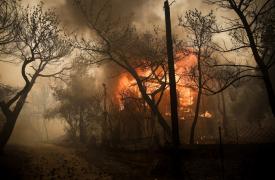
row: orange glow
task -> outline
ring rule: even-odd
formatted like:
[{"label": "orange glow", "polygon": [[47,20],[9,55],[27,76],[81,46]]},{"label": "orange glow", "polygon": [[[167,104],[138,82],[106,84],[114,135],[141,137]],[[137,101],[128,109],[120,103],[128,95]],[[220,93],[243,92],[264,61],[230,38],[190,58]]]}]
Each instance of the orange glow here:
[{"label": "orange glow", "polygon": [[210,118],[212,117],[212,114],[210,112],[206,111],[204,113],[200,115],[201,117]]},{"label": "orange glow", "polygon": [[[176,61],[175,65],[176,77],[178,94],[179,104],[180,107],[187,107],[193,105],[196,97],[197,95],[196,91],[187,86],[191,83],[189,79],[185,76],[183,75],[189,70],[196,65],[196,56],[194,55],[189,55]],[[135,81],[131,75],[127,73],[123,73],[120,77],[117,84],[116,89],[116,96],[119,102],[121,102],[120,97],[121,99],[121,92],[129,89],[134,92],[137,96],[141,96]],[[159,84],[152,82],[147,82],[146,84],[147,88],[147,92],[149,93],[153,91],[160,86],[159,85]],[[141,76],[145,77],[149,75],[151,71],[149,70],[144,70],[136,69],[137,73]],[[161,77],[164,74],[159,71],[155,73],[159,73]],[[177,54],[178,57],[181,54]]]}]

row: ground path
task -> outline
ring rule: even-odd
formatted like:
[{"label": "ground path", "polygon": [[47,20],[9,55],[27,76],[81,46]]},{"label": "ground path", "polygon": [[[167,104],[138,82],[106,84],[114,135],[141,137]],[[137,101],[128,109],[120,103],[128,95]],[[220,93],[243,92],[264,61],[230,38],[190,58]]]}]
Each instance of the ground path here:
[{"label": "ground path", "polygon": [[[8,146],[6,149],[6,154],[1,156],[1,169],[0,173],[1,173],[0,179],[2,179],[1,177],[9,178],[9,176],[14,177],[18,176],[21,179],[25,179],[29,180],[36,179],[70,179],[75,180],[79,179],[84,180],[105,179],[107,180],[112,178],[108,175],[103,173],[97,168],[88,163],[86,160],[77,155],[74,149],[55,145],[51,144],[38,144],[31,146]],[[6,167],[9,171],[5,171]],[[10,160],[14,158],[14,161]]]}]

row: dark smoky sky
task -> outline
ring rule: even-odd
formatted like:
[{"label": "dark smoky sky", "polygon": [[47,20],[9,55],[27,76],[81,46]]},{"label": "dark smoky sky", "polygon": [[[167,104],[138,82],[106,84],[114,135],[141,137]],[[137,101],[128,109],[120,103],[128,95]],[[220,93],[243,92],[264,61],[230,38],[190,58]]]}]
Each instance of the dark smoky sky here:
[{"label": "dark smoky sky", "polygon": [[[110,10],[113,18],[120,18],[124,21],[126,21],[129,23],[133,23],[137,25],[143,24],[160,23],[161,19],[155,11],[157,6],[158,2],[161,3],[161,0],[124,0],[108,0],[111,7],[107,9],[108,12],[103,13],[109,13]],[[57,13],[60,17],[63,23],[68,26],[78,28],[83,28],[85,25],[85,21],[83,18],[81,13],[75,5],[74,6],[73,0],[56,0],[58,1],[50,0],[45,0],[44,3],[49,5],[55,8]],[[104,2],[97,0],[93,3],[99,7],[96,8],[100,9]],[[88,1],[85,3],[88,8],[93,1]]]},{"label": "dark smoky sky", "polygon": [[[150,30],[155,26],[159,26],[161,30],[165,29],[163,4],[165,0],[107,0],[111,4],[112,8],[111,9],[113,18],[119,18],[127,23],[134,24],[139,31],[146,31]],[[43,0],[45,7],[50,8],[54,8],[55,11],[60,18],[62,25],[64,25],[66,31],[71,32],[75,31],[80,32],[78,36],[81,36],[83,31],[85,34],[86,26],[86,21],[83,17],[81,12],[75,5],[73,0]],[[170,3],[173,2],[171,6],[171,13],[173,28],[173,33],[178,34],[183,31],[177,27],[178,21],[178,16],[183,15],[187,10],[191,10],[196,8],[206,13],[210,11],[210,8],[205,5],[202,0],[177,0],[174,2],[170,0]],[[115,68],[108,68],[108,64],[103,69],[108,72],[108,76],[107,78],[118,75],[121,69]],[[80,0],[88,7],[90,3],[97,3],[98,10],[106,0]],[[29,4],[32,5],[39,3],[39,0],[22,0],[25,5]]]},{"label": "dark smoky sky", "polygon": [[[159,26],[161,30],[165,30],[163,4],[164,0],[106,0],[109,2],[112,4],[112,14],[113,18],[120,17],[128,23],[132,23],[136,26],[138,30],[143,31],[151,30],[155,26]],[[60,18],[62,23],[65,27],[66,31],[71,32],[78,30],[85,32],[86,25],[85,20],[78,9],[73,3],[74,0],[43,0],[45,8],[53,8]],[[208,12],[215,7],[209,7],[203,3],[203,0],[176,0],[171,6],[171,13],[173,28],[173,34],[179,34],[183,31],[177,27],[178,22],[177,18],[185,13],[185,11],[190,10],[196,8],[200,10],[204,13],[208,13]],[[4,64],[2,63],[0,66],[0,74],[7,84],[23,84],[24,82],[21,77],[20,79],[17,78],[22,76],[20,76],[20,72],[18,68],[13,66]],[[22,4],[31,6],[39,3],[39,0],[21,0]],[[99,2],[101,5],[105,0],[83,0],[89,3],[94,2]],[[120,70],[117,70],[115,67],[110,69],[116,72],[110,72],[111,76],[118,74]],[[4,74],[13,74],[8,77]],[[181,36],[179,38],[183,39],[185,37]],[[173,0],[169,1],[173,3]],[[82,36],[81,32],[79,35]],[[103,69],[108,69],[107,67]]]},{"label": "dark smoky sky", "polygon": [[[131,23],[135,25],[138,29],[145,30],[151,29],[155,25],[160,26],[164,26],[164,17],[163,4],[164,0],[107,0],[111,5],[111,11],[114,18],[119,17],[123,20]],[[81,13],[75,6],[73,2],[75,0],[43,0],[45,5],[51,8],[55,8],[58,15],[63,23],[71,28],[80,28],[85,26],[85,20],[83,20]],[[187,10],[197,8],[203,11],[210,11],[203,2],[203,0],[177,0],[172,4],[171,9],[172,22],[176,27],[177,21],[177,17],[182,14]],[[99,8],[106,0],[82,0],[88,7],[90,3],[98,4]],[[24,0],[28,3],[37,3],[37,0]],[[169,1],[172,2],[172,0]]]}]

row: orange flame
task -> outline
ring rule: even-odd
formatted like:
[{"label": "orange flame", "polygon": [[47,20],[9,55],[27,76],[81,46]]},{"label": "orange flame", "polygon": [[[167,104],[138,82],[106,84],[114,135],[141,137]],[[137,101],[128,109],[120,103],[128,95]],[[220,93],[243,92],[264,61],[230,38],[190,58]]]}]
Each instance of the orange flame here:
[{"label": "orange flame", "polygon": [[199,116],[206,118],[211,118],[212,116],[212,114],[210,112],[206,111]]},{"label": "orange flame", "polygon": [[[195,90],[194,90],[189,87],[184,86],[191,83],[190,82],[190,81],[186,76],[182,75],[184,72],[188,72],[188,70],[196,65],[196,56],[194,55],[189,55],[176,61],[175,66],[177,86],[178,93],[179,105],[181,107],[187,107],[193,105],[197,94]],[[131,89],[129,90],[134,91],[140,98],[140,94],[137,86],[135,81],[131,75],[127,73],[123,73],[120,77],[117,84],[115,92],[116,92],[116,96],[119,102],[120,102],[121,92],[126,89]],[[144,70],[136,69],[137,73],[141,76],[145,77],[149,75],[150,74],[150,70]],[[147,92],[151,92],[156,89],[157,84],[152,83],[148,83],[150,84],[147,84]],[[182,56],[179,54],[177,54],[177,56]]]}]

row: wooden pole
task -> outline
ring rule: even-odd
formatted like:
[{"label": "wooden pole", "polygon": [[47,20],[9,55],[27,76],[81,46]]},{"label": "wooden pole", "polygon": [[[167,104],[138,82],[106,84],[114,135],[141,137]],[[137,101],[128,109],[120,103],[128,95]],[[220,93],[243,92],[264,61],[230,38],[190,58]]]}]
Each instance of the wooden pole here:
[{"label": "wooden pole", "polygon": [[221,126],[219,126],[219,149],[220,153],[221,167],[221,179],[224,180],[225,176],[224,178],[224,170],[225,172],[224,167],[224,153],[222,139]]},{"label": "wooden pole", "polygon": [[179,135],[178,118],[178,112],[177,105],[178,107],[177,98],[176,84],[175,75],[174,61],[173,50],[173,45],[171,28],[170,9],[168,0],[165,0],[164,3],[165,14],[166,34],[167,51],[168,61],[169,78],[170,94],[171,115],[172,133],[172,140],[173,146],[171,154],[172,166],[171,165],[173,176],[174,176],[178,179],[180,176],[180,179],[184,179],[184,177],[181,170],[181,156],[179,147],[180,143]]},{"label": "wooden pole", "polygon": [[171,112],[172,132],[172,139],[173,145],[177,148],[180,144],[179,133],[178,122],[177,99],[176,83],[175,76],[174,60],[173,51],[173,46],[171,29],[170,10],[169,4],[168,0],[165,0],[164,5],[165,12],[166,32],[167,53],[168,59],[169,78],[170,92],[170,98]]}]

